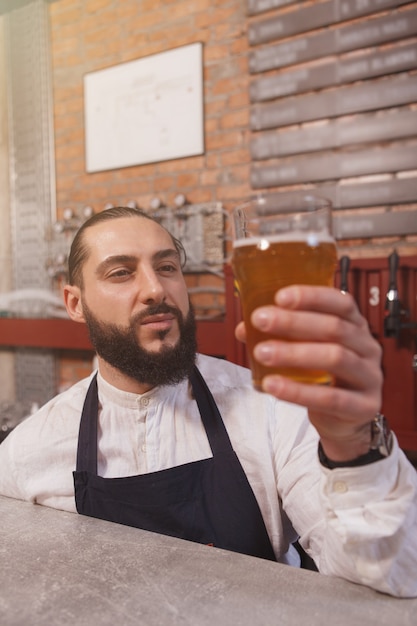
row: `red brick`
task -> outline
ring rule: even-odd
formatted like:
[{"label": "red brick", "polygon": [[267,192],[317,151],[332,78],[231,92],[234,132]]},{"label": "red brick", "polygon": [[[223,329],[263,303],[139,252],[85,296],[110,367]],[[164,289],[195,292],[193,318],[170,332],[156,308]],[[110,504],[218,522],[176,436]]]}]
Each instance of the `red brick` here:
[{"label": "red brick", "polygon": [[176,178],[173,176],[159,176],[154,179],[154,184],[156,192],[157,191],[166,191],[171,190],[175,186],[175,182]]},{"label": "red brick", "polygon": [[227,166],[246,163],[250,163],[251,161],[250,153],[247,147],[244,148],[226,152],[222,153],[220,157],[223,166]]},{"label": "red brick", "polygon": [[177,181],[178,191],[189,188],[196,187],[200,184],[200,175],[197,173],[185,173],[178,175]]},{"label": "red brick", "polygon": [[249,113],[248,109],[243,109],[239,111],[232,112],[223,116],[221,120],[221,128],[237,128],[242,127],[246,129],[249,123]]},{"label": "red brick", "polygon": [[243,138],[244,136],[242,132],[238,131],[231,131],[227,132],[226,131],[215,134],[213,133],[211,136],[207,137],[207,150],[213,150],[220,149],[230,147],[237,147],[242,145]]}]

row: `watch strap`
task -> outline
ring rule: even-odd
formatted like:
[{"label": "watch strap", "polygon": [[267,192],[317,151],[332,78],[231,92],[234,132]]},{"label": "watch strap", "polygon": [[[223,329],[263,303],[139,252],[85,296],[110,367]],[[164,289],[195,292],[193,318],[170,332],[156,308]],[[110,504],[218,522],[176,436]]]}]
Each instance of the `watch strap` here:
[{"label": "watch strap", "polygon": [[355,467],[367,465],[386,458],[391,453],[393,442],[393,438],[391,430],[387,421],[384,415],[377,413],[370,424],[371,437],[370,448],[368,452],[356,458],[349,461],[343,461],[339,462],[330,460],[325,454],[320,442],[319,441],[318,452],[319,460],[322,465],[330,469],[346,467]]},{"label": "watch strap", "polygon": [[325,467],[332,469],[346,467],[355,467],[367,465],[383,459],[385,458],[378,449],[371,449],[366,453],[352,460],[348,461],[344,461],[338,462],[330,460],[325,454],[321,445],[319,442],[318,450],[318,454],[320,463]]}]

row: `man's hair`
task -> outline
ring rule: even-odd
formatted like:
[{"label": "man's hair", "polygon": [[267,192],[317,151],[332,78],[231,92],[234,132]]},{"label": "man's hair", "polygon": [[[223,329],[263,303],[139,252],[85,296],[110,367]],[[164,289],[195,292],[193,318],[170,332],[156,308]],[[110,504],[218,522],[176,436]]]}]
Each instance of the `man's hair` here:
[{"label": "man's hair", "polygon": [[68,259],[68,276],[69,284],[76,285],[81,288],[83,287],[82,269],[84,264],[88,257],[90,251],[85,241],[84,233],[87,229],[92,227],[101,222],[117,219],[130,217],[135,218],[145,218],[157,223],[168,232],[179,255],[181,266],[184,267],[186,260],[186,255],[185,250],[181,242],[177,239],[154,218],[140,209],[130,207],[121,206],[103,210],[95,214],[91,217],[80,227],[75,236],[72,243]]}]

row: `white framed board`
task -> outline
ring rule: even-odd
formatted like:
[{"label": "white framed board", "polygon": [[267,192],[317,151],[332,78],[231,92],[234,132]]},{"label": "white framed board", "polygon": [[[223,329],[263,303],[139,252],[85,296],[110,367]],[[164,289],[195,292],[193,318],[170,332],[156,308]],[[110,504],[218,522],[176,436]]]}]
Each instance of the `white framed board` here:
[{"label": "white framed board", "polygon": [[202,43],[198,42],[86,74],[84,80],[85,146],[87,172],[94,172],[204,154],[203,67]]}]

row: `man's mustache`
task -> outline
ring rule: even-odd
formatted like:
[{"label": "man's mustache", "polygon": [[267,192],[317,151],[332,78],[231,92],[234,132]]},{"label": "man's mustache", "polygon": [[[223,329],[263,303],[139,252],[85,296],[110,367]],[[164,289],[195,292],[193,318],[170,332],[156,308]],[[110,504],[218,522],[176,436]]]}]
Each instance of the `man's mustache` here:
[{"label": "man's mustache", "polygon": [[133,316],[131,320],[133,324],[141,323],[142,321],[150,316],[161,314],[171,314],[175,316],[179,321],[183,322],[183,316],[181,311],[177,308],[169,305],[165,303],[161,303],[157,305],[151,305],[146,309],[140,312]]}]

